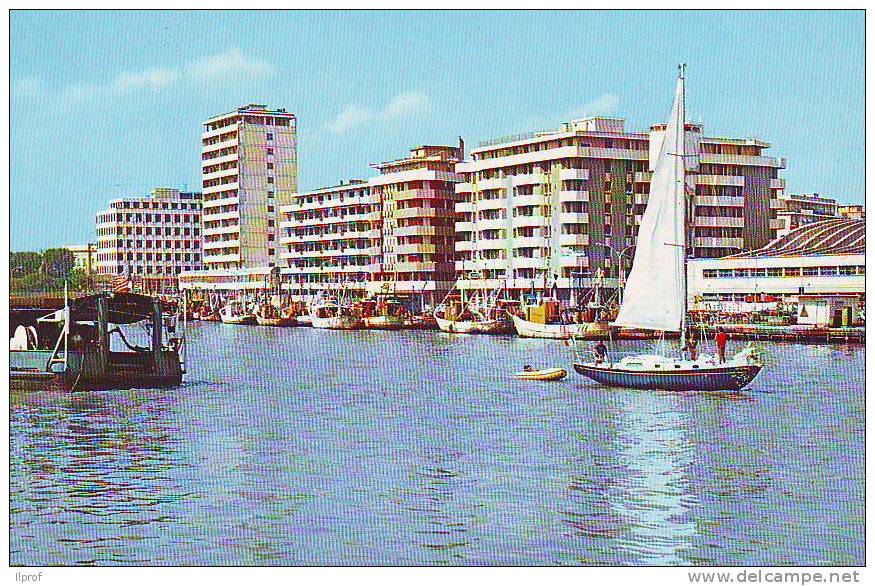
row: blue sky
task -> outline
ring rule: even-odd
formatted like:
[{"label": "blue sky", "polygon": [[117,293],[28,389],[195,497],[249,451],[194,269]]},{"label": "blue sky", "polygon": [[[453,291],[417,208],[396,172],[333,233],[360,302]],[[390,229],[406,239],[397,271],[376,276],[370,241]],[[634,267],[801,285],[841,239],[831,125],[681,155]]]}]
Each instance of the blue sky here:
[{"label": "blue sky", "polygon": [[704,123],[707,136],[757,137],[772,143],[771,153],[788,158],[787,187],[791,192],[815,192],[858,204],[864,199],[864,12],[12,12],[11,16],[11,249],[35,249],[94,240],[94,216],[112,197],[147,194],[153,186],[199,187],[201,124],[206,118],[252,102],[285,108],[298,116],[300,188],[304,190],[371,175],[370,163],[401,157],[412,147],[424,143],[455,143],[460,134],[470,147],[485,139],[545,128],[588,113],[626,117],[628,130],[641,130],[668,116],[677,62],[688,62],[687,116]]}]

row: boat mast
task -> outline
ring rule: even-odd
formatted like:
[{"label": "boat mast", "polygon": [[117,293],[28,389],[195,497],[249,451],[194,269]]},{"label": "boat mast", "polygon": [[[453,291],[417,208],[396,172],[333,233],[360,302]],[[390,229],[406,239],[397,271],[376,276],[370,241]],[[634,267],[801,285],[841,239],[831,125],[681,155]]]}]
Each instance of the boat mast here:
[{"label": "boat mast", "polygon": [[682,147],[679,159],[682,166],[680,176],[683,198],[683,225],[682,236],[683,240],[681,244],[683,252],[683,270],[681,284],[683,307],[681,318],[681,340],[682,348],[686,346],[687,340],[687,319],[688,305],[687,282],[687,262],[688,258],[687,247],[688,232],[689,228],[686,171],[686,126],[685,103],[685,70],[686,64],[679,64],[679,77],[681,81],[681,111],[682,115],[678,123],[680,127],[680,134],[678,138]]}]

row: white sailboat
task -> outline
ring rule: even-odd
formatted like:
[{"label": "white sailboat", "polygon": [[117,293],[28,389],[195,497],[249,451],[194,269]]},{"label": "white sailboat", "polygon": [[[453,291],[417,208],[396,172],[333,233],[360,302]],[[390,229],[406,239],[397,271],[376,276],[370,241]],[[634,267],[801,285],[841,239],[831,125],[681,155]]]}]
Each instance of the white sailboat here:
[{"label": "white sailboat", "polygon": [[[685,88],[684,69],[681,65],[673,107],[651,181],[649,200],[639,230],[632,269],[628,278],[620,311],[613,325],[624,327],[669,332],[681,332],[683,342],[686,338],[687,324],[686,247],[687,231],[685,107]],[[662,389],[676,391],[732,391],[744,388],[755,378],[762,368],[762,363],[753,348],[749,346],[724,362],[719,362],[715,356],[703,355],[694,360],[683,359],[679,350],[674,357],[663,353],[626,356],[617,362],[598,361],[574,363],[576,372],[605,385],[646,389]]]}]

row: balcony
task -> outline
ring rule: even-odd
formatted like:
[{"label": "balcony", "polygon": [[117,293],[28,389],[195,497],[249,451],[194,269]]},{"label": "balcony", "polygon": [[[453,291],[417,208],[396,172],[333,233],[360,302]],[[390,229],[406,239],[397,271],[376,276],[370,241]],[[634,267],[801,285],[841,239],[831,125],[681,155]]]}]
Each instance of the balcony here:
[{"label": "balcony", "polygon": [[741,196],[709,196],[695,195],[695,204],[698,206],[713,206],[736,207],[744,207],[744,198]]},{"label": "balcony", "polygon": [[560,202],[585,202],[589,201],[589,191],[578,191],[562,190],[557,192],[557,197]]},{"label": "balcony", "polygon": [[562,212],[559,217],[560,222],[564,224],[589,224],[589,217],[588,213]]},{"label": "balcony", "polygon": [[764,156],[756,156],[728,154],[701,153],[699,162],[709,164],[723,164],[728,165],[751,166],[782,168],[786,168],[786,159]]},{"label": "balcony", "polygon": [[411,236],[432,236],[436,234],[436,226],[406,226],[404,227],[398,227],[394,229],[394,234],[396,237]]},{"label": "balcony", "polygon": [[202,204],[204,222],[212,219],[214,215],[219,214],[232,213],[230,212],[216,212],[213,214],[209,213],[208,210],[229,205],[237,205],[239,202],[239,197],[236,195],[212,200],[205,200]]},{"label": "balcony", "polygon": [[[235,191],[239,190],[239,182],[233,182],[207,187],[203,187],[202,190],[203,196],[224,191],[234,190]],[[207,205],[204,203],[204,207]]]},{"label": "balcony", "polygon": [[468,240],[463,241],[459,241],[455,242],[455,250],[459,252],[465,252],[474,250],[475,245],[474,241]]},{"label": "balcony", "polygon": [[512,225],[514,227],[543,227],[548,225],[548,219],[540,215],[533,215],[531,216],[518,216],[513,218]]},{"label": "balcony", "polygon": [[210,227],[204,226],[203,235],[206,237],[213,235],[225,234],[240,233],[240,228],[239,224],[234,224],[236,225]]},{"label": "balcony", "polygon": [[220,240],[209,242],[203,242],[202,247],[204,251],[208,250],[212,250],[226,248],[239,248],[240,244],[240,239],[231,239],[229,240]]},{"label": "balcony", "polygon": [[408,218],[418,218],[433,217],[437,216],[437,210],[435,208],[425,207],[410,207],[406,208],[397,208],[394,212],[394,217],[399,219]]},{"label": "balcony", "polygon": [[744,217],[738,217],[705,216],[697,215],[695,219],[695,225],[705,227],[735,227],[744,228]]},{"label": "balcony", "polygon": [[464,202],[457,202],[455,205],[455,211],[458,213],[473,213],[475,209],[474,203],[466,201]]},{"label": "balcony", "polygon": [[564,246],[585,245],[583,246],[589,245],[589,234],[561,234],[559,238],[560,245]]},{"label": "balcony", "polygon": [[455,232],[473,232],[475,228],[475,223],[470,221],[460,221],[455,223]]},{"label": "balcony", "polygon": [[512,185],[516,186],[525,185],[540,185],[546,182],[547,178],[543,173],[532,173],[528,174],[513,175],[509,176],[511,180]]},{"label": "balcony", "polygon": [[744,242],[743,238],[729,238],[707,237],[695,237],[693,243],[695,247],[712,248],[735,248],[740,250],[744,247]]},{"label": "balcony", "polygon": [[782,178],[774,178],[770,180],[770,189],[778,189],[782,190],[786,188],[786,180]]},{"label": "balcony", "polygon": [[437,264],[433,262],[396,262],[393,268],[395,271],[402,272],[432,272],[436,270]]},{"label": "balcony", "polygon": [[482,199],[478,200],[476,205],[477,209],[481,210],[498,209],[503,209],[507,207],[508,203],[507,198],[494,198],[492,199]]},{"label": "balcony", "polygon": [[745,182],[744,176],[727,175],[696,175],[696,185],[730,186],[744,187]]},{"label": "balcony", "polygon": [[541,236],[533,236],[531,237],[516,237],[512,239],[512,244],[513,248],[545,248],[547,245],[547,240]]},{"label": "balcony", "polygon": [[545,257],[513,257],[513,268],[524,268],[545,269],[549,260]]},{"label": "balcony", "polygon": [[589,180],[589,174],[588,169],[561,169],[559,172],[559,179],[564,181],[565,180]]},{"label": "balcony", "polygon": [[476,226],[478,230],[504,229],[509,227],[509,223],[507,219],[503,218],[498,218],[494,219],[481,219],[476,222]]},{"label": "balcony", "polygon": [[482,238],[477,240],[476,245],[477,250],[502,250],[506,249],[508,245],[508,241],[505,239],[484,239]]},{"label": "balcony", "polygon": [[410,254],[433,254],[437,251],[435,245],[431,244],[418,243],[416,244],[401,244],[396,246],[394,252],[399,255]]},{"label": "balcony", "polygon": [[635,183],[649,183],[652,178],[652,172],[634,172],[633,179]]},{"label": "balcony", "polygon": [[532,194],[528,195],[518,195],[514,196],[512,202],[514,207],[529,206],[541,206],[546,205],[546,197],[541,194]]}]

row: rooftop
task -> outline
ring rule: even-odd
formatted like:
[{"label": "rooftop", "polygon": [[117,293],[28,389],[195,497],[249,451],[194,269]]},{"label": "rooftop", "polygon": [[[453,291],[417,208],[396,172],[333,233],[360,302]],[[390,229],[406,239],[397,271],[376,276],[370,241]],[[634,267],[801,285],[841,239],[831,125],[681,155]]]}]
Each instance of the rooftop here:
[{"label": "rooftop", "polygon": [[794,230],[759,249],[734,255],[726,258],[761,258],[795,256],[858,255],[865,255],[865,220],[835,218],[805,225]]}]

